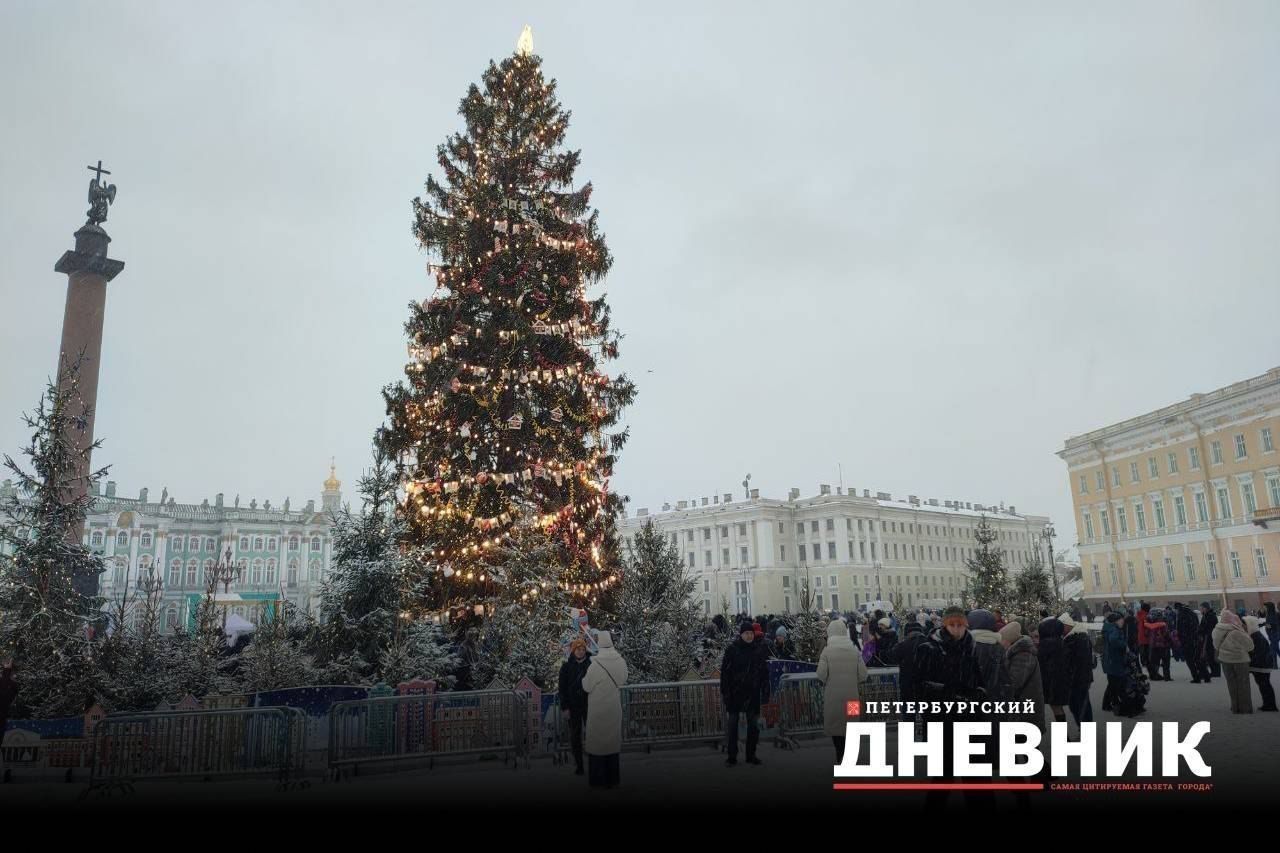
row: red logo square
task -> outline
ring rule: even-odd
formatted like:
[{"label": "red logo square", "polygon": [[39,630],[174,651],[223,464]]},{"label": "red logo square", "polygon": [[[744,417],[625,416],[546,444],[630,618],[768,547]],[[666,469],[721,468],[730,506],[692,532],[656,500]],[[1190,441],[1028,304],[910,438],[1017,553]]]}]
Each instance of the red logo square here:
[{"label": "red logo square", "polygon": [[855,717],[860,716],[861,710],[861,704],[860,700],[852,700],[846,702],[846,715],[849,717]]}]

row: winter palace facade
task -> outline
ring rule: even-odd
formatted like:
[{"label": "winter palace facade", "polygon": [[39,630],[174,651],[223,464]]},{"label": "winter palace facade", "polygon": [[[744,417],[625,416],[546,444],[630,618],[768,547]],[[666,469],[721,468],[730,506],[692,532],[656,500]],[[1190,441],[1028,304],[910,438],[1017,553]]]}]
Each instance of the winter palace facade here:
[{"label": "winter palace facade", "polygon": [[[303,508],[272,507],[271,503],[240,505],[238,497],[229,507],[219,493],[213,503],[179,504],[165,492],[157,502],[144,487],[136,499],[117,496],[115,482],[107,482],[105,492],[95,494],[85,528],[84,543],[103,556],[108,569],[100,578],[99,590],[109,608],[127,594],[136,602],[139,579],[162,580],[159,612],[162,629],[170,631],[193,623],[196,605],[207,594],[206,578],[213,567],[229,561],[240,573],[229,585],[217,584],[215,601],[229,612],[255,624],[284,599],[303,610],[317,610],[321,580],[328,575],[331,559],[330,514],[341,507],[341,485],[331,467],[329,479],[325,480],[319,510],[312,499]],[[0,499],[14,493],[8,480],[0,490]],[[127,618],[138,618],[142,610],[134,606]]]},{"label": "winter palace facade", "polygon": [[1058,454],[1067,464],[1075,511],[1086,598],[1095,601],[1210,601],[1216,606],[1257,608],[1265,600],[1280,601],[1280,421],[1280,367],[1266,373],[1070,439]]},{"label": "winter palace facade", "polygon": [[792,489],[787,500],[763,498],[753,489],[747,499],[736,502],[731,494],[665,505],[657,514],[645,509],[619,520],[620,532],[629,544],[637,531],[649,520],[678,550],[697,584],[695,594],[707,614],[719,613],[726,604],[731,612],[794,613],[801,607],[801,587],[807,577],[813,610],[849,611],[869,602],[899,600],[907,607],[936,607],[958,601],[966,579],[965,560],[975,549],[974,530],[984,515],[999,535],[996,543],[1012,572],[1027,564],[1037,551],[1048,567],[1047,516],[1019,515],[1014,507],[987,507],[969,502],[922,500],[915,496],[894,500],[891,495],[821,485],[816,496],[801,499],[799,489]]}]

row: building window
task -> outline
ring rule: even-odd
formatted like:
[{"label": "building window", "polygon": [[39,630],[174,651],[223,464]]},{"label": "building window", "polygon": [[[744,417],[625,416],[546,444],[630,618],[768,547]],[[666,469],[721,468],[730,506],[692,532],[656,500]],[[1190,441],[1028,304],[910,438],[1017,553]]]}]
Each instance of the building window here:
[{"label": "building window", "polygon": [[290,537],[288,547],[289,551],[294,552],[298,551],[300,545],[298,537]]},{"label": "building window", "polygon": [[249,543],[250,541],[248,537],[243,536],[239,538],[239,545],[238,547],[240,551],[249,551]]},{"label": "building window", "polygon": [[148,548],[152,547],[152,534],[148,532],[141,534],[140,548]]},{"label": "building window", "polygon": [[739,536],[746,536],[746,523],[737,523],[737,532]]},{"label": "building window", "polygon": [[828,558],[832,560],[836,559],[836,542],[828,542]]},{"label": "building window", "polygon": [[797,528],[796,532],[798,536],[802,536],[804,534],[805,530],[803,522],[797,522]]},{"label": "building window", "polygon": [[1100,571],[1097,564],[1095,562],[1092,566],[1092,570],[1093,582],[1095,590],[1100,589],[1101,585]]},{"label": "building window", "polygon": [[1217,580],[1218,576],[1218,572],[1216,562],[1216,555],[1212,553],[1206,553],[1206,563],[1208,575],[1210,580]]},{"label": "building window", "polygon": [[1189,469],[1194,470],[1200,470],[1200,461],[1199,452],[1197,447],[1192,446],[1188,448]]},{"label": "building window", "polygon": [[791,607],[791,596],[784,596],[784,613],[790,613]]},{"label": "building window", "polygon": [[839,595],[836,593],[831,593],[830,597],[831,603],[831,609],[838,611],[839,609]]},{"label": "building window", "polygon": [[1179,494],[1174,496],[1175,510],[1175,516],[1179,527],[1184,527],[1187,523],[1185,500],[1183,495]]},{"label": "building window", "polygon": [[1166,570],[1167,581],[1171,584],[1175,582],[1173,562],[1171,558],[1165,556],[1164,563]]},{"label": "building window", "polygon": [[863,531],[863,519],[859,518],[858,520],[857,518],[857,527],[859,531]]},{"label": "building window", "polygon": [[1105,489],[1104,472],[1100,469],[1095,472],[1097,490],[1101,492]]},{"label": "building window", "polygon": [[299,567],[299,561],[295,559],[290,561],[288,571],[287,581],[289,587],[296,587],[298,583]]},{"label": "building window", "polygon": [[737,609],[741,612],[747,613],[751,611],[749,591],[749,582],[745,581],[735,581],[735,589],[737,600]]},{"label": "building window", "polygon": [[811,532],[816,534],[819,530],[819,521],[815,519],[810,521],[811,527]]},{"label": "building window", "polygon": [[1196,581],[1196,573],[1194,557],[1189,554],[1185,556],[1185,569],[1188,583]]},{"label": "building window", "polygon": [[[859,545],[859,555],[861,560],[865,562],[866,560],[866,543],[860,540]],[[1280,485],[1277,486],[1280,488]],[[1280,483],[1280,481],[1276,482]]]},{"label": "building window", "polygon": [[813,558],[816,562],[821,560],[821,544],[816,542],[812,543],[813,553]]},{"label": "building window", "polygon": [[729,548],[722,548],[722,564],[727,567],[730,563],[729,556]]},{"label": "building window", "polygon": [[1270,503],[1273,508],[1280,507],[1280,476],[1271,476],[1267,478],[1268,489],[1270,497]]},{"label": "building window", "polygon": [[1167,526],[1164,512],[1163,501],[1159,497],[1153,500],[1153,508],[1158,531],[1163,531]]},{"label": "building window", "polygon": [[276,583],[277,561],[274,559],[268,559],[266,566],[266,570],[265,583],[269,586],[274,586]]},{"label": "building window", "polygon": [[1170,474],[1175,474],[1179,472],[1177,461],[1177,455],[1173,452],[1168,452],[1168,468]]},{"label": "building window", "polygon": [[1219,515],[1220,519],[1229,519],[1232,517],[1228,489],[1224,486],[1218,488],[1217,492],[1219,508]]},{"label": "building window", "polygon": [[782,585],[784,590],[791,590],[791,580],[790,576],[783,576],[782,581],[783,581]]},{"label": "building window", "polygon": [[1126,565],[1128,581],[1131,588],[1137,585],[1136,576],[1133,561],[1127,561]]},{"label": "building window", "polygon": [[205,550],[214,551],[217,549],[217,544],[213,538],[206,537],[204,543]]},{"label": "building window", "polygon": [[819,575],[815,575],[813,579],[813,585],[815,589],[819,589],[823,588],[823,576]]},{"label": "building window", "polygon": [[91,537],[91,545],[94,547],[102,547],[104,542],[104,537],[102,531],[95,531]]},{"label": "building window", "polygon": [[816,604],[816,609],[821,612],[824,608],[824,598],[822,594],[817,594],[815,598]]},{"label": "building window", "polygon": [[1238,552],[1234,551],[1229,552],[1229,557],[1231,565],[1232,575],[1233,579],[1238,579],[1242,577],[1242,572]]},{"label": "building window", "polygon": [[193,588],[197,585],[198,579],[198,561],[194,559],[190,559],[187,563],[186,568],[186,587]]},{"label": "building window", "polygon": [[1112,588],[1116,588],[1118,585],[1118,579],[1115,563],[1109,563],[1109,569],[1110,579]]},{"label": "building window", "polygon": [[1108,537],[1111,535],[1111,531],[1109,513],[1108,509],[1102,509],[1100,512],[1102,527],[1104,536]]},{"label": "building window", "polygon": [[1272,435],[1272,431],[1270,427],[1266,427],[1260,430],[1260,438],[1262,449],[1264,453],[1269,453],[1274,451]]},{"label": "building window", "polygon": [[748,555],[748,548],[745,546],[740,546],[740,566],[744,567],[748,565],[749,560]]},{"label": "building window", "polygon": [[1266,561],[1265,550],[1261,547],[1255,547],[1256,574],[1257,578],[1264,578],[1268,576],[1268,570]]},{"label": "building window", "polygon": [[1241,483],[1241,490],[1244,501],[1246,512],[1251,515],[1257,511],[1256,498],[1253,485],[1251,481],[1246,481]]},{"label": "building window", "polygon": [[834,520],[830,518],[825,520],[825,529],[828,531],[834,531]]},{"label": "building window", "polygon": [[711,527],[707,527],[702,529],[704,542],[711,539]]},{"label": "building window", "polygon": [[1090,512],[1086,510],[1083,514],[1086,532],[1086,537],[1089,541],[1095,538],[1091,511]]},{"label": "building window", "polygon": [[[314,552],[320,551],[322,546],[321,538],[317,536],[312,536],[311,541],[310,550]],[[675,535],[673,532],[672,537],[672,542],[675,543]]]},{"label": "building window", "polygon": [[262,578],[264,562],[261,558],[253,560],[251,571],[251,584],[254,586],[260,586],[262,582]]},{"label": "building window", "polygon": [[1149,473],[1150,477],[1154,479],[1159,477],[1158,463],[1155,457],[1148,457]]},{"label": "building window", "polygon": [[1113,486],[1119,487],[1121,484],[1121,480],[1120,473],[1118,467],[1112,467],[1112,480]]},{"label": "building window", "polygon": [[695,560],[695,556],[693,552],[687,552],[687,564],[688,568],[696,568]]},{"label": "building window", "polygon": [[838,587],[838,579],[836,575],[829,575],[829,586],[833,588]]},{"label": "building window", "polygon": [[1148,559],[1144,561],[1144,567],[1147,584],[1149,588],[1154,586],[1154,578],[1152,561]]},{"label": "building window", "polygon": [[1247,448],[1244,434],[1238,434],[1234,436],[1235,446],[1235,455],[1237,460],[1244,459],[1247,455]]},{"label": "building window", "polygon": [[1222,464],[1223,460],[1222,456],[1221,445],[1219,441],[1213,441],[1211,444],[1211,461],[1213,465],[1218,465]]},{"label": "building window", "polygon": [[313,582],[317,582],[320,580],[321,572],[321,560],[311,560],[309,566],[309,580]]},{"label": "building window", "polygon": [[117,547],[123,546],[127,547],[129,543],[129,534],[125,531],[120,531],[116,537],[116,543]]},{"label": "building window", "polygon": [[874,561],[877,557],[877,546],[875,542],[870,543],[871,555],[871,559]]},{"label": "building window", "polygon": [[170,564],[168,578],[168,583],[171,588],[178,587],[181,583],[182,564],[181,560],[175,559]]},{"label": "building window", "polygon": [[166,625],[169,630],[175,630],[177,626],[178,616],[178,610],[176,605],[170,604],[166,610]]},{"label": "building window", "polygon": [[1208,522],[1208,516],[1207,503],[1203,491],[1194,491],[1194,501],[1196,509],[1196,513],[1198,522],[1203,524]]},{"label": "building window", "polygon": [[268,541],[268,549],[271,551],[276,551],[278,547],[278,542],[275,537],[271,537]]},{"label": "building window", "polygon": [[1146,533],[1146,527],[1145,510],[1144,505],[1140,502],[1134,504],[1134,512],[1138,533]]},{"label": "building window", "polygon": [[1116,508],[1117,520],[1121,535],[1128,535],[1127,513],[1125,508],[1122,506]]},{"label": "building window", "polygon": [[786,545],[779,545],[780,551],[780,562],[786,562],[785,549]]},{"label": "building window", "polygon": [[1139,471],[1139,465],[1135,462],[1130,462],[1129,465],[1131,479],[1131,483],[1136,483],[1140,482]]}]

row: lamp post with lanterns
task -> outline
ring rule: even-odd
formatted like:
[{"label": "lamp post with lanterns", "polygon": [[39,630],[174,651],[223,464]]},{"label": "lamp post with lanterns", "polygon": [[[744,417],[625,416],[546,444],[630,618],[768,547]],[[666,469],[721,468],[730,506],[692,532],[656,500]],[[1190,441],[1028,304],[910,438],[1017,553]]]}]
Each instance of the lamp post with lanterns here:
[{"label": "lamp post with lanterns", "polygon": [[1045,524],[1042,535],[1048,545],[1049,563],[1053,581],[1055,598],[1060,601],[1061,599],[1056,569],[1056,561],[1054,555],[1053,540],[1056,534],[1053,526],[1051,522]]},{"label": "lamp post with lanterns", "polygon": [[[206,582],[210,584],[210,588],[215,591],[218,584],[222,584],[224,588],[224,596],[229,594],[229,587],[231,583],[240,580],[243,571],[233,563],[231,547],[228,545],[217,564],[209,569]],[[222,626],[225,635],[227,617],[227,606],[224,601],[223,607]]]}]

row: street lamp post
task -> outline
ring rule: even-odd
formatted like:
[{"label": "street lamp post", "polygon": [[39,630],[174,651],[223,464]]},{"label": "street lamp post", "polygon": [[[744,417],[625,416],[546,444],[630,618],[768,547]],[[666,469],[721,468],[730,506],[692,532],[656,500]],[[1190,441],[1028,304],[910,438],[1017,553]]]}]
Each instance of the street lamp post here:
[{"label": "street lamp post", "polygon": [[877,602],[883,601],[881,589],[881,573],[882,563],[878,561],[872,563],[876,573],[876,578]]},{"label": "street lamp post", "polygon": [[[216,565],[210,569],[211,577],[206,580],[211,582],[212,588],[216,590],[217,584],[221,583],[224,588],[224,595],[229,594],[229,585],[234,581],[238,580],[242,574],[240,568],[233,564],[231,548],[228,546]],[[222,621],[223,631],[225,635],[227,616],[227,608],[224,603]]]},{"label": "street lamp post", "polygon": [[1043,536],[1047,542],[1048,546],[1050,568],[1052,575],[1055,597],[1060,601],[1061,597],[1056,570],[1056,563],[1054,555],[1053,540],[1056,535],[1052,523],[1050,522],[1045,525],[1043,532]]}]

